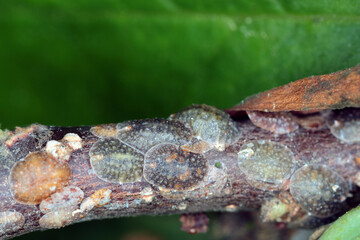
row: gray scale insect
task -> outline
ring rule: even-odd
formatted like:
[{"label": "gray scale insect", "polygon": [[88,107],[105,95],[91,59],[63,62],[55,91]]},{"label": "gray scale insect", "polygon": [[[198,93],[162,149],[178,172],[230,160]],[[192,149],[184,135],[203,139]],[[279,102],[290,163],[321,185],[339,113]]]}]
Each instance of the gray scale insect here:
[{"label": "gray scale insect", "polygon": [[98,141],[92,146],[89,153],[90,157],[90,162],[93,169],[98,177],[103,180],[108,182],[121,183],[125,183],[139,181],[142,176],[144,158],[143,154],[139,152],[135,149],[121,142],[117,139],[113,138],[105,138]]},{"label": "gray scale insect", "polygon": [[356,142],[360,142],[360,111],[352,108],[347,108],[349,109],[344,109],[340,111],[325,112],[326,119],[327,124],[332,134],[337,138],[344,142],[352,143]]},{"label": "gray scale insect", "polygon": [[233,143],[238,139],[240,134],[235,122],[232,120],[228,114],[212,106],[202,104],[200,105],[193,105],[181,111],[170,116],[170,119],[177,119],[183,121],[188,124],[194,132],[197,137],[211,145],[220,151],[224,151],[225,147]]},{"label": "gray scale insect", "polygon": [[295,200],[306,211],[314,216],[322,218],[328,217],[340,211],[342,207],[342,203],[346,198],[348,194],[348,190],[347,183],[343,177],[342,177],[334,171],[324,165],[305,165],[297,170],[292,176],[290,180],[290,192]]},{"label": "gray scale insect", "polygon": [[238,154],[238,164],[241,171],[243,171],[246,176],[247,181],[253,186],[260,189],[273,190],[277,190],[282,187],[282,186],[295,170],[297,166],[294,155],[291,150],[281,144],[268,141],[253,141],[243,145]]},{"label": "gray scale insect", "polygon": [[138,120],[128,121],[117,124],[117,138],[123,142],[137,149],[143,153],[145,153],[152,147],[158,144],[166,142],[175,144],[182,145],[190,141],[192,134],[191,130],[182,122],[177,120],[155,119],[144,119]]},{"label": "gray scale insect", "polygon": [[202,182],[208,171],[208,166],[206,158],[201,154],[193,153],[184,151],[177,145],[167,143],[163,143],[155,146],[148,151],[145,155],[144,174],[144,178],[150,183],[158,187],[166,190],[185,191],[191,190],[198,186]]}]

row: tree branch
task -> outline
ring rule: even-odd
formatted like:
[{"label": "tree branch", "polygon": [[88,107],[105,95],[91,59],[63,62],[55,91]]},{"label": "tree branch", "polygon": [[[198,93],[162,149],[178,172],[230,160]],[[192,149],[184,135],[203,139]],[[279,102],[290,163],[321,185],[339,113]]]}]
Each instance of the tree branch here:
[{"label": "tree branch", "polygon": [[[53,140],[60,141],[68,133],[74,133],[81,137],[82,147],[74,151],[68,161],[71,171],[71,178],[67,184],[69,186],[75,186],[82,190],[85,197],[80,207],[76,205],[68,207],[63,203],[65,211],[61,212],[61,207],[58,212],[65,216],[51,215],[41,226],[39,220],[45,216],[40,210],[38,205],[29,205],[17,202],[10,191],[9,182],[10,167],[2,168],[0,177],[1,187],[0,212],[13,212],[20,213],[23,223],[14,216],[13,223],[8,215],[1,218],[2,230],[4,239],[48,227],[59,227],[76,222],[102,218],[151,214],[149,215],[180,213],[191,213],[209,211],[234,211],[242,209],[258,209],[268,200],[274,198],[284,199],[289,197],[289,185],[288,181],[280,186],[268,186],[260,180],[255,185],[238,166],[238,153],[243,145],[256,141],[269,141],[285,146],[293,153],[297,168],[305,164],[323,164],[336,171],[347,181],[351,181],[356,178],[359,169],[354,160],[360,156],[360,144],[350,144],[342,142],[331,134],[329,129],[312,132],[301,128],[295,132],[284,135],[276,135],[255,126],[247,119],[236,121],[241,131],[240,139],[222,152],[214,150],[205,153],[209,166],[209,175],[200,188],[190,191],[161,191],[143,179],[137,182],[120,184],[106,182],[97,177],[92,168],[89,161],[89,148],[100,139],[92,134],[89,127],[70,128],[58,127],[45,128],[37,124],[25,129],[19,130],[9,137],[5,143],[9,144],[9,149],[13,153],[15,162],[25,157],[28,153],[42,150],[48,141]],[[306,211],[297,208],[286,221],[293,223],[305,216]],[[2,159],[5,166],[10,166],[9,160]],[[306,215],[307,219],[302,219],[301,225],[312,218]],[[320,222],[328,222],[327,218],[323,219],[317,218]],[[51,138],[48,133],[44,134],[43,130],[52,132]],[[105,189],[111,194],[107,197]],[[100,203],[103,198],[108,199]],[[261,186],[262,182],[267,186]],[[271,183],[267,185],[276,185]],[[68,198],[72,198],[71,194]]]}]

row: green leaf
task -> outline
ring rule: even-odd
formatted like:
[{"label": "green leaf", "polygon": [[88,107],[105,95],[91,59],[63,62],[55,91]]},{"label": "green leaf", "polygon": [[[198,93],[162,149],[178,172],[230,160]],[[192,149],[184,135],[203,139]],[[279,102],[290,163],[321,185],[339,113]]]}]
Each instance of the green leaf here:
[{"label": "green leaf", "polygon": [[206,103],[222,108],[231,107],[249,95],[311,75],[324,74],[353,66],[360,62],[360,2],[355,0],[327,1],[312,1],[264,0],[258,1],[172,0],[142,1],[134,0],[120,1],[110,0],[70,1],[46,0],[0,1],[0,76],[2,93],[0,107],[1,122],[3,127],[10,128],[35,122],[46,124],[71,125],[95,124],[102,122],[116,122],[127,119],[159,116],[164,117],[192,103]]},{"label": "green leaf", "polygon": [[336,221],[332,224],[330,226],[324,233],[319,240],[340,240],[344,239],[351,240],[356,240],[360,239],[360,234],[359,230],[360,226],[360,207],[358,207],[348,212],[342,216]]}]

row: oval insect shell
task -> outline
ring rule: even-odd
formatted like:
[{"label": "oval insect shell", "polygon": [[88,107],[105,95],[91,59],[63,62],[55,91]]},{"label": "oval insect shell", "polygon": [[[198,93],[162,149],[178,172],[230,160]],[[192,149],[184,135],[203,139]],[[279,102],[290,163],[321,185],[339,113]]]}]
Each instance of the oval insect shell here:
[{"label": "oval insect shell", "polygon": [[290,149],[281,144],[270,141],[252,141],[243,145],[238,153],[238,163],[240,170],[244,173],[249,184],[257,188],[267,190],[279,190],[290,177],[297,167],[294,155]]},{"label": "oval insect shell", "polygon": [[347,183],[343,177],[342,177],[334,171],[324,165],[305,165],[296,171],[292,176],[290,180],[290,191],[295,201],[299,203],[303,209],[314,216],[323,218],[328,217],[340,211],[342,207],[342,203],[346,198],[348,194],[348,188]]},{"label": "oval insect shell", "polygon": [[137,120],[122,122],[117,125],[117,138],[123,142],[137,149],[143,153],[145,153],[152,147],[156,145],[164,142],[182,145],[187,143],[192,138],[192,133],[190,129],[182,122],[177,120],[155,119],[140,119],[142,120]]},{"label": "oval insect shell", "polygon": [[185,122],[189,124],[196,136],[202,140],[210,144],[220,151],[224,151],[225,147],[235,142],[240,137],[240,133],[237,127],[235,122],[230,118],[228,114],[212,106],[203,104],[199,105],[193,105],[182,110],[170,116],[171,119],[178,119]]},{"label": "oval insect shell", "polygon": [[326,112],[323,114],[327,119],[327,124],[331,132],[335,137],[344,142],[351,143],[360,142],[360,109],[354,108],[347,108],[349,109],[344,109],[340,111],[336,111]]},{"label": "oval insect shell", "polygon": [[91,165],[96,175],[101,179],[108,182],[119,183],[125,183],[138,181],[141,179],[143,170],[144,158],[142,154],[133,148],[121,142],[117,139],[113,138],[104,138],[106,139],[101,139],[95,143],[94,143],[89,152]]},{"label": "oval insect shell", "polygon": [[75,214],[73,214],[75,210],[75,208],[65,208],[49,212],[44,215],[39,219],[39,223],[40,227],[48,229],[55,229],[63,227],[72,223],[76,220],[76,218]]},{"label": "oval insect shell", "polygon": [[75,208],[80,204],[84,197],[84,192],[79,188],[75,186],[69,186],[65,187],[61,190],[53,194],[48,198],[44,199],[40,204],[39,207],[41,212],[43,213],[47,213],[53,211],[55,211],[67,208]]},{"label": "oval insect shell", "polygon": [[292,115],[290,113],[284,112],[268,112],[250,111],[246,111],[246,112],[252,123],[258,127],[277,134],[284,134],[292,132],[297,130],[299,126]]},{"label": "oval insect shell", "polygon": [[16,201],[30,205],[39,204],[44,199],[48,197],[53,193],[67,185],[71,177],[71,170],[68,164],[63,162],[59,162],[45,152],[34,152],[27,155],[23,161],[18,161],[12,169],[9,177],[10,189]]},{"label": "oval insect shell", "polygon": [[177,145],[167,143],[163,143],[155,146],[148,151],[145,155],[144,174],[144,178],[150,183],[162,189],[178,191],[186,191],[194,189],[202,182],[208,171],[208,165],[207,161],[203,155],[184,151]]}]

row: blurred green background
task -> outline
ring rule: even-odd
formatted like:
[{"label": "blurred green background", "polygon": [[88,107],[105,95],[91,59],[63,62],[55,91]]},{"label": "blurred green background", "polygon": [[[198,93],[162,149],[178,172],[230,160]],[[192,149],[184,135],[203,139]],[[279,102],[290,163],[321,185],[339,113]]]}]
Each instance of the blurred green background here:
[{"label": "blurred green background", "polygon": [[[237,0],[93,0],[64,1],[56,0],[20,0],[12,1],[0,0],[0,121],[2,129],[28,125],[35,122],[48,125],[91,125],[147,117],[164,117],[192,103],[205,103],[228,109],[249,95],[308,76],[328,73],[347,68],[360,63],[360,0],[298,0]],[[65,237],[71,239],[120,239],[130,231],[141,229],[154,232],[163,239],[210,239],[210,234],[190,236],[178,231],[180,224],[177,217],[145,217],[98,221],[79,224],[60,230],[29,234],[17,239],[60,239]]]}]

